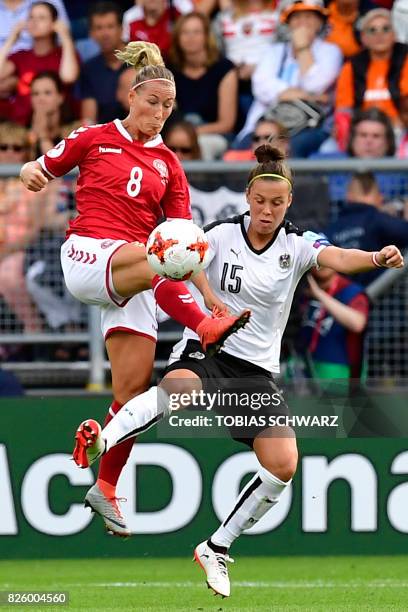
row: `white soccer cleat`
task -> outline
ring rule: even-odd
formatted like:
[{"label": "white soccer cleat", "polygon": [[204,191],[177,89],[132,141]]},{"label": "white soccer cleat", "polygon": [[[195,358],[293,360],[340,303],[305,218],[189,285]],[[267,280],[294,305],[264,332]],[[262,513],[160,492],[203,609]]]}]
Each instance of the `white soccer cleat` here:
[{"label": "white soccer cleat", "polygon": [[87,468],[105,453],[106,447],[105,439],[101,435],[102,429],[98,422],[92,419],[87,420],[82,422],[76,431],[75,440],[75,447],[73,453],[73,458],[76,464],[81,468]]},{"label": "white soccer cleat", "polygon": [[125,538],[130,537],[131,533],[120,510],[119,503],[120,499],[115,497],[109,498],[105,496],[97,483],[90,488],[85,497],[84,503],[85,507],[90,507],[92,511],[100,515],[104,521],[108,534]]},{"label": "white soccer cleat", "polygon": [[205,572],[207,577],[207,585],[217,594],[219,594],[223,597],[230,597],[230,582],[228,573],[227,562],[233,563],[235,561],[227,554],[220,553],[213,551],[208,545],[206,540],[196,547],[194,554],[194,559],[202,568]]}]

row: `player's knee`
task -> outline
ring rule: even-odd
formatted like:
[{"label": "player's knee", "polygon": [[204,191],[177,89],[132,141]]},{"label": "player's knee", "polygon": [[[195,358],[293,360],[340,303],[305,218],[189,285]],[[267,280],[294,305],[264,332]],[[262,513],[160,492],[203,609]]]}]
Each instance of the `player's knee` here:
[{"label": "player's knee", "polygon": [[179,371],[168,372],[159,385],[166,390],[168,394],[176,394],[178,395],[183,394],[190,393],[194,390],[199,390],[201,387],[201,383],[198,378],[185,377],[180,375]]},{"label": "player's knee", "polygon": [[296,450],[292,450],[280,455],[279,457],[268,457],[264,459],[259,459],[262,466],[272,474],[284,482],[289,481],[294,475],[296,471],[298,459],[298,455]]},{"label": "player's knee", "polygon": [[113,386],[114,396],[116,401],[123,405],[130,400],[136,396],[146,391],[149,385],[149,381],[143,381],[134,376],[134,373],[133,376],[122,376],[118,382],[117,380]]}]

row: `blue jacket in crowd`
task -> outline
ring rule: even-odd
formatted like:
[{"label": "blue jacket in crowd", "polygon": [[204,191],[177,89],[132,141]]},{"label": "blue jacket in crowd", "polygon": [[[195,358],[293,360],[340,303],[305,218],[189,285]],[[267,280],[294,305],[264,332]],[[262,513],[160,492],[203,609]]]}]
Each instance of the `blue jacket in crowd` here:
[{"label": "blue jacket in crowd", "polygon": [[[374,206],[356,202],[343,203],[340,209],[338,219],[330,224],[324,232],[332,244],[344,248],[355,248],[370,251],[379,251],[382,247],[392,244],[403,250],[408,247],[408,221],[394,217],[379,210]],[[369,272],[353,275],[354,280],[364,286],[368,285],[377,277],[381,270],[374,270]]]}]

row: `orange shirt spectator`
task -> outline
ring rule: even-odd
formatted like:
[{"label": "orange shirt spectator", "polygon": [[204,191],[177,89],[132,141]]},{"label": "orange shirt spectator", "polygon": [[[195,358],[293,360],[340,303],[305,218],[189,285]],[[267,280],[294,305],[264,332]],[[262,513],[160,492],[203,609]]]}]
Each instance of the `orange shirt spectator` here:
[{"label": "orange shirt spectator", "polygon": [[[382,9],[373,9],[362,19],[362,42],[366,49],[354,57],[343,66],[337,82],[336,99],[336,111],[350,111],[375,107],[380,109],[386,113],[395,124],[398,120],[398,111],[394,98],[408,95],[408,48],[395,42],[389,11]],[[397,54],[402,59],[399,77],[393,86],[396,76],[394,72],[397,61]],[[356,65],[359,60],[368,62],[366,68],[359,77]],[[362,88],[361,100],[358,92]],[[366,81],[361,83],[361,78]]]},{"label": "orange shirt spectator", "polygon": [[[398,118],[398,111],[390,95],[388,87],[387,77],[390,64],[390,59],[377,59],[370,62],[366,79],[366,84],[362,108],[363,109],[374,107],[381,109],[394,121]],[[336,109],[351,109],[355,108],[355,96],[353,70],[350,62],[347,62],[343,67],[337,82],[336,99]],[[399,82],[401,95],[405,96],[408,95],[408,60],[405,60]]]},{"label": "orange shirt spectator", "polygon": [[356,37],[355,30],[355,24],[359,16],[359,0],[335,0],[328,5],[328,14],[327,25],[328,33],[325,40],[338,45],[342,51],[343,55],[347,58],[360,51],[361,47]]}]

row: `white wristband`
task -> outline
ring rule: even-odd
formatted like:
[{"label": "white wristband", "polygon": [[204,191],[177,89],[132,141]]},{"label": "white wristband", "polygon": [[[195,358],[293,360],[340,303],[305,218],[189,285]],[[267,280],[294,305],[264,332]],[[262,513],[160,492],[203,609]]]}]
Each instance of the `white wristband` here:
[{"label": "white wristband", "polygon": [[378,263],[376,256],[379,253],[377,252],[372,252],[372,261],[375,266],[375,267],[379,268],[383,268],[386,267]]}]

